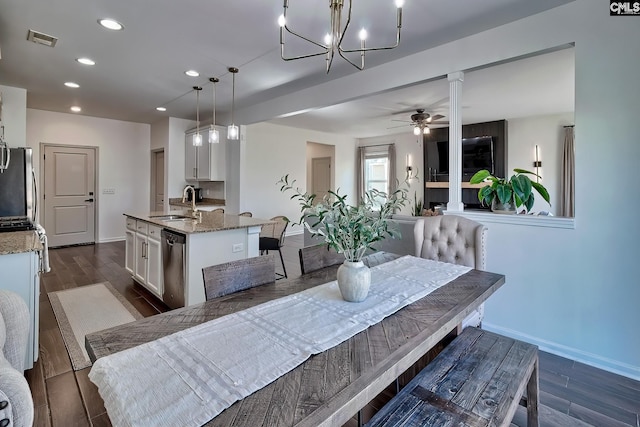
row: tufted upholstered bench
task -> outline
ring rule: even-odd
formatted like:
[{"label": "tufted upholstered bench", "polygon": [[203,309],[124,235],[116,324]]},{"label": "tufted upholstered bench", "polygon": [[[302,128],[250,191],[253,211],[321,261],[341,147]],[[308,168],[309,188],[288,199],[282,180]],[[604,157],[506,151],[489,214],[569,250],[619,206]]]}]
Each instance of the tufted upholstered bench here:
[{"label": "tufted upholstered bench", "polygon": [[34,414],[33,401],[29,386],[24,376],[24,367],[29,329],[30,314],[25,302],[18,294],[5,290],[0,290],[0,427],[28,427],[32,426]]},{"label": "tufted upholstered bench", "polygon": [[[438,215],[440,216],[425,217],[417,220],[414,227],[415,256],[428,259],[466,266],[480,270],[485,270],[486,244],[487,227],[475,221],[457,215]],[[462,327],[480,325],[484,314],[484,305],[481,305],[477,310],[469,315],[463,322]]]}]

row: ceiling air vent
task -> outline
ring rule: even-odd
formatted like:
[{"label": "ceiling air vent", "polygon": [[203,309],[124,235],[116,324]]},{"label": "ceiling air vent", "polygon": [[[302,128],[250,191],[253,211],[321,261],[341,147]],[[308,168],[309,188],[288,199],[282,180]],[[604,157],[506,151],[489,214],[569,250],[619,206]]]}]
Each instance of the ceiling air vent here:
[{"label": "ceiling air vent", "polygon": [[30,29],[28,33],[27,40],[50,47],[54,47],[58,39],[55,37],[42,33],[34,31]]}]

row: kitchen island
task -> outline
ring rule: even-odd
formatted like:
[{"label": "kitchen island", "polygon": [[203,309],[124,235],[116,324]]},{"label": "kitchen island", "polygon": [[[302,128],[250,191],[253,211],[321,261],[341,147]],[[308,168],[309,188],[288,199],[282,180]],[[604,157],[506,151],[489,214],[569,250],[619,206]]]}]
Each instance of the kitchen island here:
[{"label": "kitchen island", "polygon": [[[226,262],[259,256],[259,234],[262,226],[273,221],[214,212],[199,211],[194,219],[190,210],[177,210],[168,212],[126,213],[126,252],[125,267],[132,275],[135,281],[142,285],[172,308],[183,305],[187,306],[204,302],[205,298],[202,268]],[[163,263],[170,266],[172,274],[165,284],[163,270]],[[175,236],[182,237],[179,249],[166,236]],[[179,284],[175,274],[176,268],[184,270],[179,275],[184,284]]]}]

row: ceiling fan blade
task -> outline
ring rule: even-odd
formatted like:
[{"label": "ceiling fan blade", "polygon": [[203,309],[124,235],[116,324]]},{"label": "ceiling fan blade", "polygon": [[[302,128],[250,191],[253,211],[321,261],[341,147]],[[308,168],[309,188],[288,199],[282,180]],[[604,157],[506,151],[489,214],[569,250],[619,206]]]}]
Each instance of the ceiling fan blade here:
[{"label": "ceiling fan blade", "polygon": [[429,124],[437,125],[441,125],[444,124],[449,125],[449,121],[434,121]]},{"label": "ceiling fan blade", "polygon": [[408,123],[412,123],[412,122],[407,120],[403,120],[391,119],[391,121],[400,122]]},{"label": "ceiling fan blade", "polygon": [[385,129],[393,129],[402,127],[406,127],[408,125],[401,125],[397,126],[388,127]]},{"label": "ceiling fan blade", "polygon": [[439,120],[445,117],[446,116],[444,116],[440,114],[436,114],[431,117],[432,120],[430,121],[434,122]]}]

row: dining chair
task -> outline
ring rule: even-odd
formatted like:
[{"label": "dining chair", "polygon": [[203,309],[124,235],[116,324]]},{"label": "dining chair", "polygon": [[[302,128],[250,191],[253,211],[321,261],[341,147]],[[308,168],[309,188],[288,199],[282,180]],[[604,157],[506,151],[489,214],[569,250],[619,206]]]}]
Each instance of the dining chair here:
[{"label": "dining chair", "polygon": [[281,248],[284,243],[286,229],[289,221],[285,216],[275,216],[270,219],[274,223],[263,225],[259,237],[259,246],[260,254],[268,254],[269,250],[277,250],[279,253],[284,274],[276,273],[277,278],[288,278]]},{"label": "dining chair", "polygon": [[[417,220],[414,227],[415,249],[415,256],[428,259],[462,265],[481,270],[485,270],[486,251],[486,241],[487,227],[475,221],[457,215],[438,215],[440,216],[425,217]],[[464,319],[461,327],[472,326],[480,326],[484,313],[484,303],[477,310]]]},{"label": "dining chair", "polygon": [[301,271],[302,274],[306,274],[330,266],[343,263],[345,260],[344,254],[338,253],[326,243],[299,248],[299,256]]},{"label": "dining chair", "polygon": [[266,255],[233,261],[206,267],[202,269],[205,291],[205,299],[208,300],[236,292],[270,283],[275,283],[276,278],[274,257],[270,254]]},{"label": "dining chair", "polygon": [[252,212],[247,211],[245,212],[239,213],[238,216],[248,217],[252,217]]}]

